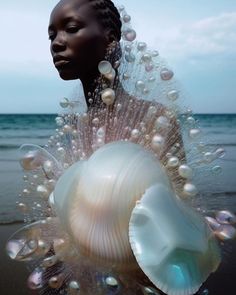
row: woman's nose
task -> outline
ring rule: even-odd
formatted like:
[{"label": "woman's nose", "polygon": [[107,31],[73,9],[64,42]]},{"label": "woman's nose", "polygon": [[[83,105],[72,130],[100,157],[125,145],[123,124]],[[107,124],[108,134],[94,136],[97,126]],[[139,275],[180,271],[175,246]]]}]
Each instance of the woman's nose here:
[{"label": "woman's nose", "polygon": [[51,48],[53,52],[60,52],[65,50],[66,48],[66,42],[65,37],[63,33],[60,33],[58,32],[56,37],[55,38],[52,42],[51,44]]}]

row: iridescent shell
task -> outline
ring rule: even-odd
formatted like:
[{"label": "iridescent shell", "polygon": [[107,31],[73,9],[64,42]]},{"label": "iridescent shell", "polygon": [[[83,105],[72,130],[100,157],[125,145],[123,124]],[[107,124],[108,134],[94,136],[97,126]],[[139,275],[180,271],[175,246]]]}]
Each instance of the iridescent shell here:
[{"label": "iridescent shell", "polygon": [[[125,269],[129,267],[138,267],[137,262],[144,272],[157,287],[171,294],[193,294],[212,271],[216,269],[219,263],[219,252],[213,236],[204,219],[186,205],[175,196],[164,168],[153,154],[139,145],[128,142],[121,141],[108,144],[99,149],[86,161],[76,163],[69,168],[59,180],[51,199],[54,199],[54,208],[62,223],[80,252],[103,263],[110,263],[114,266]],[[178,284],[174,279],[178,268],[182,274],[182,281],[177,292],[172,291]],[[141,206],[145,207],[146,215],[139,211]],[[174,270],[173,265],[177,259],[179,263]],[[168,271],[172,271],[171,276],[167,275]]]}]

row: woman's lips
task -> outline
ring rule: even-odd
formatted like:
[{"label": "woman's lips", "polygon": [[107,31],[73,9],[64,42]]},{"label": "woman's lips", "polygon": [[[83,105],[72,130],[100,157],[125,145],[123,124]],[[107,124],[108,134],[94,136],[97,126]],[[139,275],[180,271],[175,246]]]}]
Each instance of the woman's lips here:
[{"label": "woman's lips", "polygon": [[58,55],[56,56],[54,56],[53,59],[54,64],[56,68],[60,68],[65,66],[69,64],[70,63],[70,59],[64,56]]},{"label": "woman's lips", "polygon": [[54,64],[56,68],[60,68],[66,66],[68,64],[69,64],[70,61],[69,60],[65,60],[61,59],[62,60],[55,61]]}]

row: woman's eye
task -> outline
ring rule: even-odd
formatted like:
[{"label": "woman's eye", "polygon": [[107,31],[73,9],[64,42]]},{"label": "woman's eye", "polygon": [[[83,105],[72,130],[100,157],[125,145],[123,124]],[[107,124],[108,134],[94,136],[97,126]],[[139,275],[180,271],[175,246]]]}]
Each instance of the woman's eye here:
[{"label": "woman's eye", "polygon": [[70,26],[66,28],[66,31],[69,33],[74,33],[78,32],[80,28],[77,26]]}]

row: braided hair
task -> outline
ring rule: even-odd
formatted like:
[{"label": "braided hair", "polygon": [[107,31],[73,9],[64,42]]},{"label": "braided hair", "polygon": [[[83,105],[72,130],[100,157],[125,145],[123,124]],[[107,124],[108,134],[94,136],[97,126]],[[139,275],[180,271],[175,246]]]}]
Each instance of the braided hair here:
[{"label": "braided hair", "polygon": [[91,4],[92,8],[95,12],[99,21],[104,29],[108,31],[113,38],[113,40],[118,41],[121,39],[121,28],[122,24],[120,19],[120,15],[117,9],[114,4],[111,0],[88,0]]}]

